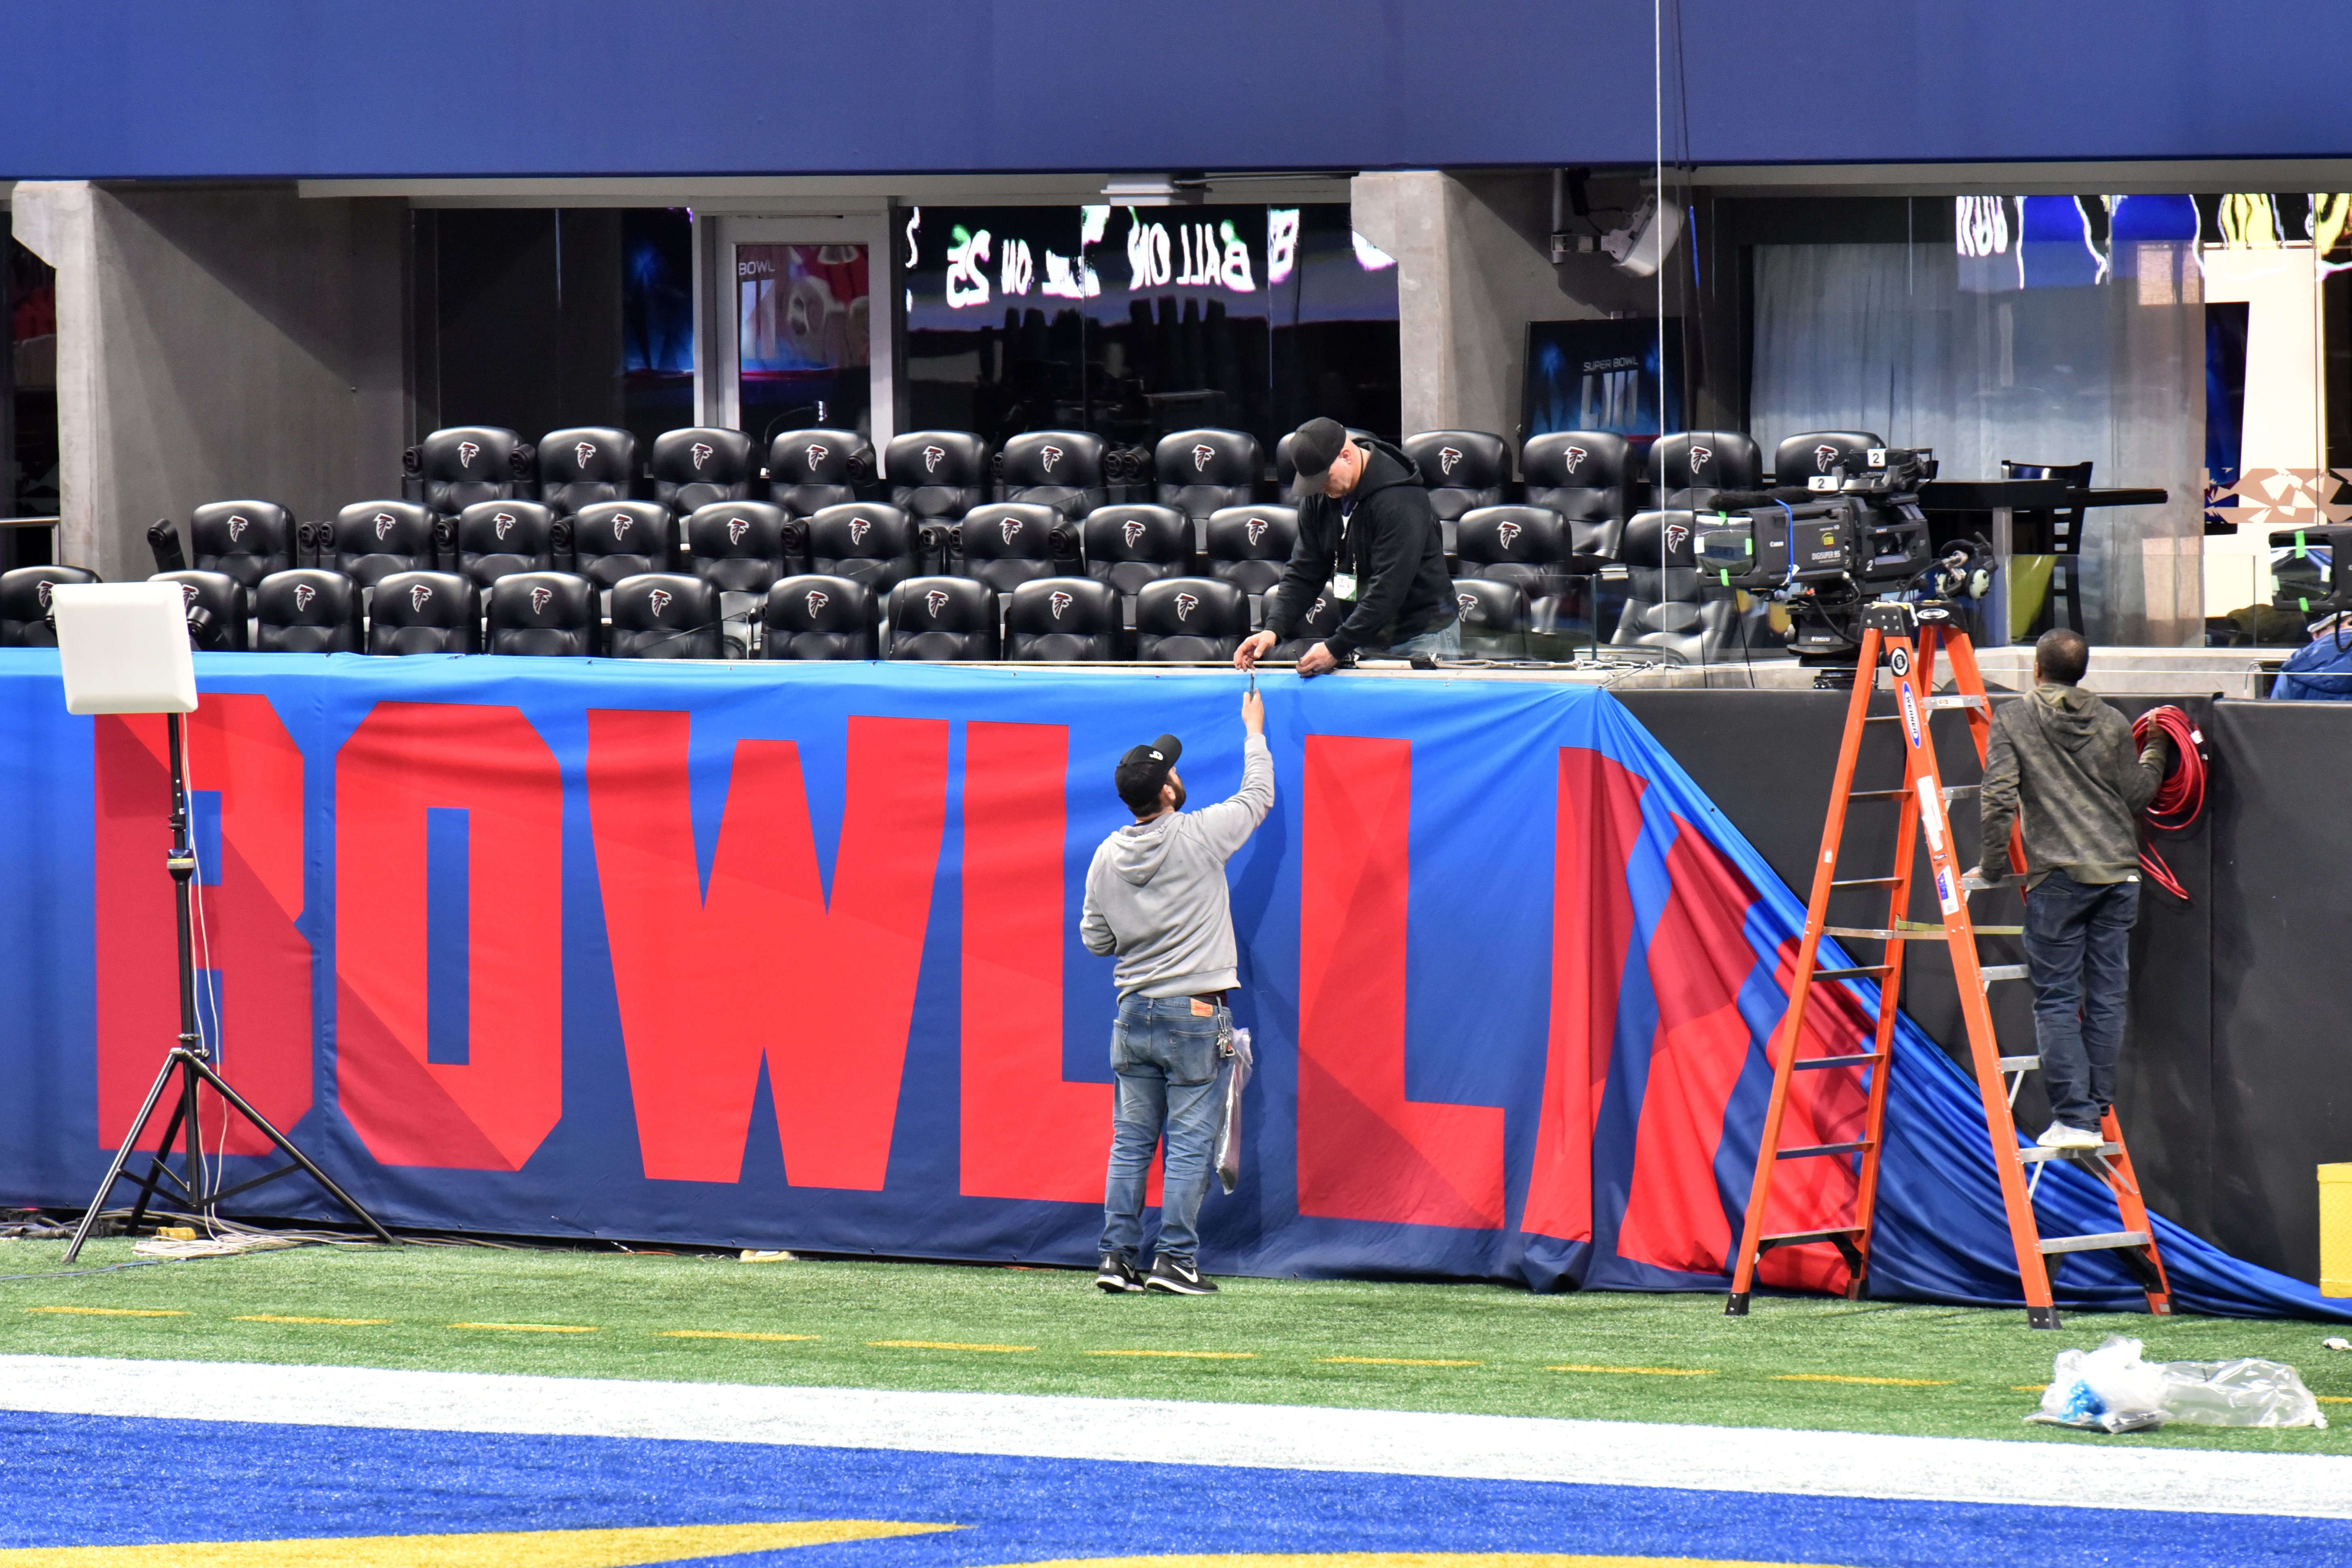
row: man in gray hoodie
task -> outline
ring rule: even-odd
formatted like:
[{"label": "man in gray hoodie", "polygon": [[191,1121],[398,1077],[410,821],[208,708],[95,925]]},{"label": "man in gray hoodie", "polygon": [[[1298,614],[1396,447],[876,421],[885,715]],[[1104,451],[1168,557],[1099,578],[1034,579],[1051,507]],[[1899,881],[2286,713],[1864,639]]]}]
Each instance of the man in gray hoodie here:
[{"label": "man in gray hoodie", "polygon": [[[1274,769],[1264,734],[1264,701],[1254,689],[1244,698],[1244,768],[1241,789],[1232,799],[1188,815],[1183,784],[1174,769],[1182,747],[1173,735],[1129,749],[1116,766],[1115,787],[1137,821],[1111,834],[1097,850],[1087,874],[1080,936],[1091,953],[1118,955],[1114,976],[1120,1001],[1110,1050],[1118,1089],[1097,1285],[1112,1293],[1154,1290],[1184,1294],[1211,1294],[1217,1288],[1196,1268],[1197,1215],[1207,1186],[1233,1028],[1226,993],[1237,984],[1237,951],[1231,921],[1225,864],[1271,809]],[[1164,1129],[1166,1146],[1163,1197],[1156,1258],[1148,1274],[1138,1270],[1148,1168]]]},{"label": "man in gray hoodie", "polygon": [[2060,628],[2037,642],[2032,694],[1995,709],[1980,795],[1981,869],[1965,884],[1972,891],[2007,877],[2012,823],[2021,815],[2028,868],[2024,935],[2042,1070],[2055,1119],[2037,1142],[2049,1148],[2096,1148],[2103,1141],[2100,1126],[2112,1103],[2126,1006],[2129,933],[2136,919],[2139,887],[2137,820],[2166,776],[2168,747],[2162,730],[2151,727],[2146,747],[2135,751],[2130,725],[2117,711],[2077,685],[2087,669],[2088,643],[2078,632]]}]

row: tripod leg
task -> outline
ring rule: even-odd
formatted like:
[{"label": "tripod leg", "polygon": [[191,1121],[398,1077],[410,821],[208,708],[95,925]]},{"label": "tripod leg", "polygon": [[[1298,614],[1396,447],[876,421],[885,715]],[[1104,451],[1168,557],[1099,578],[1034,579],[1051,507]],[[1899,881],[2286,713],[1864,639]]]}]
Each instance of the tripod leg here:
[{"label": "tripod leg", "polygon": [[170,1152],[186,1120],[186,1101],[184,1093],[176,1100],[151,1160],[150,1169],[144,1176],[132,1179],[141,1191],[129,1220],[130,1226],[134,1228],[144,1220],[148,1206],[167,1181],[176,1183],[193,1206],[198,1197],[194,1189],[171,1173],[167,1165]]},{"label": "tripod leg", "polygon": [[105,1177],[75,1230],[65,1260],[69,1264],[76,1260],[104,1206],[105,1201],[121,1176],[178,1066],[177,1052],[168,1058],[147,1095],[120,1150],[115,1155]]},{"label": "tripod leg", "polygon": [[312,1161],[206,1062],[191,1061],[191,1076],[200,1075],[231,1107],[272,1141],[274,1145],[387,1245],[396,1245],[395,1239],[373,1217]]}]

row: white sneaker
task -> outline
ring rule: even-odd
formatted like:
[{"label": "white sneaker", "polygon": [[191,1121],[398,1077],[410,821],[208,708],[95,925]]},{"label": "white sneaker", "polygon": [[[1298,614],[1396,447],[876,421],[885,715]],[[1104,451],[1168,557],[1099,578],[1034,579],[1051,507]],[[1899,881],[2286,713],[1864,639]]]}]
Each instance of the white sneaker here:
[{"label": "white sneaker", "polygon": [[2096,1131],[2079,1128],[2059,1122],[2053,1122],[2036,1140],[2040,1147],[2058,1149],[2081,1148],[2095,1149],[2104,1143],[2103,1135]]}]

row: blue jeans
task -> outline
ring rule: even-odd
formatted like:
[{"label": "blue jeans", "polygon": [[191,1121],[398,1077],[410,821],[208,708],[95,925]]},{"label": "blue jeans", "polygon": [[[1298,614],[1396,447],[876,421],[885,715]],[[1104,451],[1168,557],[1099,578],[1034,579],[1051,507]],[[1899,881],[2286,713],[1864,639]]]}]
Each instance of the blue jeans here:
[{"label": "blue jeans", "polygon": [[[1444,626],[1396,643],[1384,652],[1388,657],[1408,657],[1414,654],[1425,654],[1434,657],[1458,657],[1462,653],[1460,620],[1458,616]],[[1379,656],[1379,651],[1365,650]]]},{"label": "blue jeans", "polygon": [[1217,1005],[1209,1017],[1193,1017],[1192,998],[1153,998],[1133,996],[1122,998],[1111,1041],[1111,1062],[1117,1080],[1114,1134],[1107,1182],[1106,1219],[1100,1250],[1137,1262],[1142,1245],[1142,1217],[1149,1168],[1164,1127],[1167,1145],[1161,1221],[1157,1248],[1159,1255],[1191,1265],[1198,1249],[1197,1217],[1211,1175],[1212,1146],[1220,1120],[1224,1064],[1219,1054],[1219,1039],[1230,1026],[1230,1009]]},{"label": "blue jeans", "polygon": [[2070,1126],[2095,1131],[2112,1102],[2126,1011],[2129,933],[2136,920],[2139,884],[2137,880],[2107,884],[2082,884],[2058,870],[2031,890],[2025,903],[2024,936],[2029,972],[2035,992],[2034,1017],[2043,1081],[2055,1119]]}]

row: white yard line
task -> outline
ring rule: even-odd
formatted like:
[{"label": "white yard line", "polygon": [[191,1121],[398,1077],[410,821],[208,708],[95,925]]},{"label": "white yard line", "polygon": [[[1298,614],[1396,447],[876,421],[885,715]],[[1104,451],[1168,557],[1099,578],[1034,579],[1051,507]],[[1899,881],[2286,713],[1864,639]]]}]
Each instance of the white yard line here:
[{"label": "white yard line", "polygon": [[673,1383],[316,1366],[0,1355],[0,1409],[109,1416],[742,1443],[1192,1464],[1687,1490],[2352,1519],[2352,1458],[1990,1440],[1199,1402]]}]

